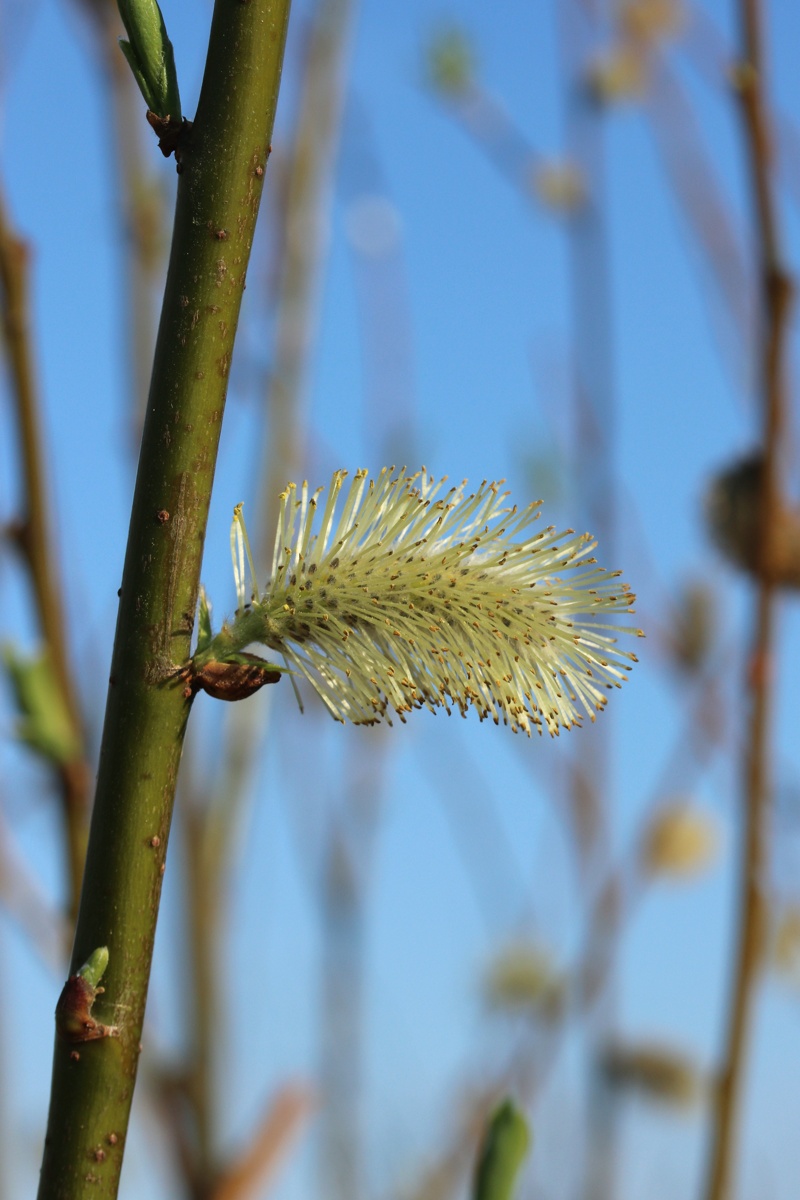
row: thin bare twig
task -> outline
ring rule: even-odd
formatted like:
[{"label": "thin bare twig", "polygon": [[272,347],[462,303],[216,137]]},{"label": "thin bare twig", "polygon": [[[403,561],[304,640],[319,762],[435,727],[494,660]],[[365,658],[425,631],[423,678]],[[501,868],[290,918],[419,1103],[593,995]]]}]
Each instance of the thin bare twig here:
[{"label": "thin bare twig", "polygon": [[191,1000],[186,1000],[191,1012],[186,1014],[192,1028],[191,1058],[187,1065],[187,1094],[194,1122],[194,1177],[201,1182],[201,1191],[196,1196],[202,1195],[202,1185],[213,1176],[215,1145],[214,1099],[216,1095],[214,1083],[214,1051],[216,1043],[217,1016],[220,1008],[219,981],[217,977],[220,925],[224,915],[224,871],[208,869],[207,857],[203,852],[203,843],[208,817],[207,808],[191,801],[183,806],[182,827],[185,836],[186,910],[191,978]]},{"label": "thin bare twig", "polygon": [[[574,1],[555,6],[561,63],[566,85],[564,120],[568,158],[576,165],[585,190],[584,202],[568,224],[570,303],[574,365],[575,479],[578,487],[579,512],[609,553],[613,553],[616,537],[617,482],[615,456],[616,418],[616,378],[613,295],[605,190],[605,115],[586,87],[586,66],[599,28],[598,13]],[[609,727],[585,729],[579,745],[572,782],[576,810],[580,807],[594,815],[595,824],[586,873],[592,883],[608,866],[611,853],[611,823],[612,787]],[[618,1124],[612,1107],[589,1104],[584,1188],[588,1200],[609,1200],[616,1189],[615,1177],[619,1152]],[[597,1074],[593,1067],[605,1043],[614,1018],[614,991],[607,987],[587,1029],[590,1100],[595,1090]],[[614,904],[597,907],[594,926],[599,942],[614,940],[617,918]]]},{"label": "thin bare twig", "polygon": [[118,43],[118,36],[123,30],[115,0],[74,0],[91,24],[114,125],[115,177],[120,224],[126,259],[125,267],[126,343],[132,404],[130,427],[132,451],[138,451],[149,385],[156,331],[157,287],[163,280],[168,239],[165,216],[165,195],[144,151],[142,99]]},{"label": "thin bare twig", "polygon": [[320,268],[326,246],[326,220],[339,136],[354,0],[318,0],[306,50],[303,85],[284,199],[283,247],[277,288],[274,360],[267,401],[270,432],[260,476],[263,481],[259,506],[262,528],[263,561],[270,561],[280,492],[303,466],[305,420],[303,390],[316,321]]},{"label": "thin bare twig", "polygon": [[222,1176],[210,1196],[210,1200],[251,1200],[259,1194],[276,1171],[282,1159],[312,1112],[315,1103],[313,1093],[305,1087],[286,1085],[277,1093],[259,1122],[248,1147]]},{"label": "thin bare twig", "polygon": [[67,944],[68,928],[61,914],[54,910],[13,843],[10,831],[0,811],[0,900],[9,915],[18,923],[30,944],[47,967],[55,973],[63,969],[64,948]]},{"label": "thin bare twig", "polygon": [[[748,271],[744,247],[714,168],[703,143],[693,107],[677,73],[672,69],[665,53],[653,54],[651,62],[651,86],[646,96],[645,110],[674,195],[681,207],[688,227],[708,268],[712,282],[730,320],[733,337],[725,330],[725,350],[733,350],[737,377],[742,375],[742,359],[749,366],[754,301],[752,273]],[[711,305],[710,316],[716,315]]]},{"label": "thin bare twig", "polygon": [[759,0],[739,0],[742,55],[736,78],[740,100],[753,203],[761,307],[759,335],[763,457],[763,480],[760,506],[761,560],[755,597],[748,674],[750,708],[742,778],[744,818],[740,868],[738,934],[727,1031],[712,1126],[705,1200],[728,1200],[733,1192],[747,1050],[763,946],[765,903],[762,889],[768,863],[767,833],[770,783],[770,754],[776,602],[775,586],[770,570],[775,526],[782,496],[779,448],[785,421],[785,357],[792,284],[783,264],[773,186],[773,168],[770,127],[763,85],[761,14]]},{"label": "thin bare twig", "polygon": [[21,514],[14,536],[28,569],[41,633],[47,648],[55,679],[80,750],[67,761],[52,762],[58,781],[65,825],[70,914],[77,912],[86,846],[90,775],[83,750],[84,733],[78,693],[71,667],[62,599],[64,592],[59,576],[46,483],[46,472],[40,424],[40,404],[32,350],[29,314],[28,249],[13,229],[0,191],[0,317],[6,347],[13,405],[17,420],[23,493]]}]

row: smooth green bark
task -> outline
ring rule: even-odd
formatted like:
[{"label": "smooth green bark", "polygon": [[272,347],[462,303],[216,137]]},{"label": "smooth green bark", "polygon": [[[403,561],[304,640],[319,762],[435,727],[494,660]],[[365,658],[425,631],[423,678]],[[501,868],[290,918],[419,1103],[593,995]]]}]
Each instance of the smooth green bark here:
[{"label": "smooth green bark", "polygon": [[196,119],[182,137],[174,233],[128,540],[89,847],[71,969],[72,974],[99,947],[108,946],[110,960],[91,1014],[97,1022],[119,1028],[119,1036],[75,1043],[56,1037],[50,1112],[38,1200],[116,1197],[135,1079],[160,894],[181,749],[191,702],[175,670],[188,661],[207,517],[233,344],[274,119],[290,0],[216,0],[205,73]]}]

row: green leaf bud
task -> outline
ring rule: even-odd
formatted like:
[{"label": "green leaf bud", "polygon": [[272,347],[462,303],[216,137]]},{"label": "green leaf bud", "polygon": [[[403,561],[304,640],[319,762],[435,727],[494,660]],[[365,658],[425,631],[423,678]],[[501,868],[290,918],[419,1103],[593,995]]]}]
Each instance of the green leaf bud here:
[{"label": "green leaf bud", "polygon": [[79,752],[78,736],[71,720],[49,657],[46,651],[35,657],[27,658],[18,655],[13,647],[7,646],[3,653],[4,664],[13,689],[18,715],[17,736],[35,752],[51,762],[62,763],[71,761]]},{"label": "green leaf bud", "polygon": [[531,1139],[527,1123],[522,1113],[510,1099],[506,1099],[496,1109],[490,1119],[479,1154],[473,1190],[473,1200],[511,1200],[515,1181],[520,1167],[529,1148]]},{"label": "green leaf bud", "polygon": [[106,946],[95,949],[80,969],[78,973],[90,986],[96,990],[107,968],[109,960],[109,952]]},{"label": "green leaf bud", "polygon": [[149,109],[160,117],[176,122],[181,120],[180,98],[172,44],[169,40],[160,8],[156,0],[118,0],[118,6],[129,40],[120,39],[120,45]]}]

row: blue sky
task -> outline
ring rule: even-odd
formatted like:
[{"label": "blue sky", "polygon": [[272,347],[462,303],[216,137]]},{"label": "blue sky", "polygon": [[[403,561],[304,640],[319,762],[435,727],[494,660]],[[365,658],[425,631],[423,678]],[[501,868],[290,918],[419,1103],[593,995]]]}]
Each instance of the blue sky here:
[{"label": "blue sky", "polygon": [[[307,377],[315,485],[336,466],[380,468],[369,429],[386,430],[391,414],[366,417],[364,324],[351,237],[365,119],[379,168],[376,179],[398,240],[387,287],[385,355],[411,345],[388,399],[413,413],[413,449],[436,476],[506,478],[518,501],[546,489],[570,434],[570,332],[566,242],[562,223],[510,185],[424,84],[423,51],[432,33],[457,21],[474,40],[481,78],[544,159],[564,158],[564,116],[553,4],[504,4],[365,3],[355,12],[348,105],[320,292],[318,337]],[[479,980],[494,947],[516,936],[539,936],[565,957],[576,948],[580,903],[573,864],[546,781],[565,769],[566,741],[518,747],[507,730],[418,713],[381,742],[385,775],[366,892],[365,1066],[366,1170],[373,1194],[389,1194],[441,1142],[454,1089],[493,1046],[480,1004]],[[685,722],[687,697],[665,666],[658,631],[680,582],[698,573],[719,588],[721,638],[730,651],[730,671],[720,673],[731,748],[742,740],[741,654],[749,596],[708,546],[699,516],[708,475],[752,446],[759,424],[745,355],[713,304],[712,290],[638,104],[620,104],[606,122],[606,160],[619,496],[615,560],[637,592],[648,637],[639,667],[599,724],[612,749],[612,840],[623,853]],[[28,7],[6,0],[2,20],[0,163],[10,211],[34,249],[33,298],[50,466],[73,640],[88,710],[99,729],[132,485],[123,366],[123,308],[113,179],[116,159],[87,37],[73,8],[47,0]],[[312,715],[298,721],[289,688],[273,704],[263,763],[241,830],[228,951],[232,1009],[246,1013],[248,1033],[225,1048],[221,1111],[225,1137],[234,1141],[274,1086],[289,1076],[314,1077],[318,1046],[320,931],[315,888],[327,814],[343,802],[341,782],[375,731],[344,732]],[[718,867],[697,884],[655,888],[642,901],[622,943],[614,1023],[622,1033],[675,1040],[708,1065],[720,1043],[731,925],[731,855],[735,846],[736,776],[724,755],[700,778],[696,797],[728,830]],[[227,530],[234,502],[252,503],[270,329],[263,312],[263,260],[252,265],[215,489],[203,575],[219,614],[234,607]],[[768,980],[755,1036],[744,1195],[758,1195],[759,1164],[766,1163],[774,1200],[791,1196],[796,1160],[791,1119],[799,1104],[797,996]],[[31,1193],[49,1082],[50,1016],[59,987],[0,913],[0,950],[24,985],[26,1037],[0,1036],[0,1059],[17,1095],[0,1135],[23,1150],[9,1195]],[[621,1200],[690,1194],[702,1148],[702,1122],[629,1105],[624,1115]],[[43,796],[42,777],[5,736],[0,749],[0,797],[24,853],[51,896],[60,888],[52,809]],[[677,66],[739,230],[749,215],[739,124],[732,98],[680,59]],[[531,1178],[552,1181],[551,1196],[575,1195],[563,1152],[582,1131],[579,1046],[572,1046],[536,1114],[537,1146]],[[180,1034],[180,847],[171,856],[150,1007],[152,1045],[161,1047]],[[797,783],[797,686],[789,668],[799,647],[795,605],[783,605],[776,731],[781,784]],[[770,86],[782,113],[797,115],[800,9],[788,0],[773,0],[770,9]],[[164,3],[187,115],[195,108],[210,5]],[[480,817],[463,818],[473,850],[460,851],[453,832],[460,805],[471,814],[484,807],[507,841],[514,878],[496,878],[481,851]],[[4,637],[33,644],[26,590],[10,558],[0,560]],[[281,1200],[316,1194],[313,1128],[273,1193]],[[278,161],[292,118],[299,39],[309,6],[294,10],[284,90],[274,142]],[[15,513],[16,482],[7,435],[0,446],[0,520]],[[552,520],[577,523],[578,490],[564,473]],[[797,261],[798,212],[780,192],[789,263]],[[132,1198],[153,1181],[131,1152],[121,1194]],[[701,7],[730,43],[733,6],[709,0]],[[209,746],[216,745],[211,701],[196,718]],[[152,163],[169,189],[174,168],[152,147]],[[9,736],[13,719],[6,696],[1,729]],[[0,1027],[8,1031],[13,1014],[6,994]],[[156,1137],[141,1115],[140,1134]]]}]

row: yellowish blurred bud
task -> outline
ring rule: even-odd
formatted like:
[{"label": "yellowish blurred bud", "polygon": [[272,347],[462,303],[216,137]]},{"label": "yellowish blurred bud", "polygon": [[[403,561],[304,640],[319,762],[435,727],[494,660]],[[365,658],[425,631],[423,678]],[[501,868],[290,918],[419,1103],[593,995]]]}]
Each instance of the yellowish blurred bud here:
[{"label": "yellowish blurred bud", "polygon": [[697,1102],[703,1091],[701,1074],[695,1063],[683,1053],[662,1044],[645,1042],[634,1044],[620,1043],[609,1045],[603,1056],[601,1067],[607,1082],[614,1088],[636,1090],[649,1099],[679,1108],[687,1108]]},{"label": "yellowish blurred bud", "polygon": [[556,213],[570,214],[582,206],[586,198],[586,188],[582,174],[576,165],[566,162],[550,162],[537,165],[533,173],[533,188],[536,195],[541,202]]},{"label": "yellowish blurred bud", "polygon": [[618,9],[618,22],[621,29],[626,36],[641,42],[652,43],[676,36],[682,29],[685,17],[683,5],[675,0],[621,0]]},{"label": "yellowish blurred bud", "polygon": [[745,61],[736,61],[729,67],[728,78],[734,92],[742,94],[753,88],[758,78],[758,74],[752,63]]},{"label": "yellowish blurred bud", "polygon": [[719,845],[719,830],[710,815],[686,802],[677,802],[663,809],[655,815],[646,834],[643,852],[643,867],[651,874],[686,878],[700,874],[714,862]]},{"label": "yellowish blurred bud", "polygon": [[696,580],[687,582],[678,597],[672,627],[667,636],[669,649],[676,666],[689,673],[696,673],[704,667],[715,644],[715,632],[718,626],[718,618],[715,592],[706,582]]},{"label": "yellowish blurred bud", "polygon": [[433,89],[450,99],[459,99],[468,93],[474,81],[476,65],[472,42],[460,28],[450,28],[441,32],[432,39],[428,46],[426,56],[427,77]]},{"label": "yellowish blurred bud", "polygon": [[772,960],[775,970],[789,982],[800,986],[800,906],[790,905],[777,914],[773,929],[772,948]]},{"label": "yellowish blurred bud", "polygon": [[493,1010],[509,1015],[525,1016],[547,1021],[556,1021],[562,1013],[565,996],[564,979],[557,971],[548,951],[536,944],[520,942],[503,949],[490,965],[484,985],[484,994],[487,1005]]},{"label": "yellowish blurred bud", "polygon": [[645,93],[647,82],[647,74],[645,58],[638,48],[632,44],[620,43],[593,60],[587,71],[587,83],[592,93],[599,103],[608,104],[639,98]]}]

